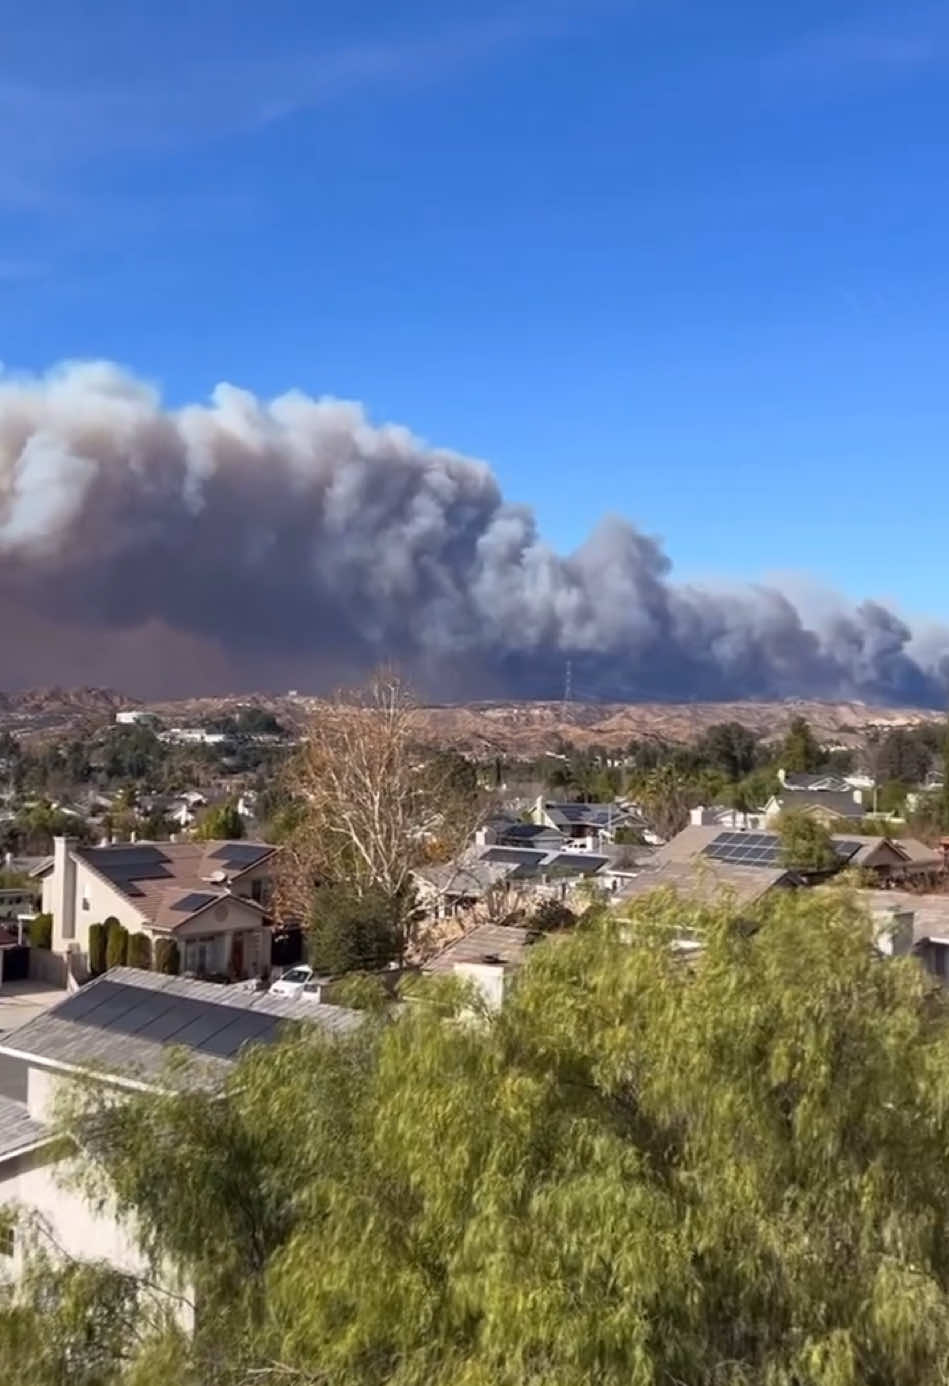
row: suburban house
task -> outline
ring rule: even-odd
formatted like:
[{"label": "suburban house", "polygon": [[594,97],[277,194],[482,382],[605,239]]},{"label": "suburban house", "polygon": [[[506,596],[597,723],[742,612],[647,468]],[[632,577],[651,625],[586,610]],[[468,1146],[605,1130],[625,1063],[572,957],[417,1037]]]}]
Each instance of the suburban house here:
[{"label": "suburban house", "polygon": [[[34,1238],[48,1251],[82,1260],[102,1260],[129,1274],[145,1273],[146,1267],[137,1246],[133,1228],[107,1208],[92,1207],[66,1180],[74,1159],[54,1143],[49,1121],[54,1100],[62,1084],[92,1077],[116,1089],[161,1088],[169,1083],[214,1084],[227,1074],[244,1045],[278,1040],[286,1018],[302,1019],[332,1034],[345,1034],[359,1024],[360,1013],[339,1007],[226,987],[117,967],[18,1029],[0,1037],[0,1205],[10,1205],[22,1214],[11,1236],[0,1242],[0,1271],[18,1275],[26,1243]],[[165,1060],[170,1046],[187,1049],[195,1064],[169,1074]]]},{"label": "suburban house", "polygon": [[888,920],[898,921],[902,926],[901,933],[908,931],[910,938],[910,948],[898,951],[912,951],[943,986],[949,986],[949,894],[925,894],[891,889],[884,891],[865,890],[860,892],[862,899],[875,919],[883,925]]},{"label": "suburban house", "polygon": [[414,875],[422,907],[435,919],[461,915],[500,889],[539,899],[549,897],[563,899],[583,881],[601,882],[601,874],[609,864],[608,855],[579,850],[546,850],[478,843],[456,862],[421,868]]},{"label": "suburban house", "polygon": [[[829,872],[810,872],[784,864],[780,838],[775,833],[723,830],[719,825],[691,824],[654,853],[652,861],[619,889],[616,898],[621,902],[666,886],[704,901],[715,897],[724,887],[740,904],[749,905],[774,889],[807,886],[826,880]],[[931,879],[944,873],[942,853],[915,840],[844,834],[833,834],[831,840],[839,858],[839,869],[858,868],[872,874],[880,885]]]},{"label": "suburban house", "polygon": [[559,850],[567,846],[569,840],[562,832],[546,823],[523,822],[495,818],[491,820],[476,832],[475,839],[478,844],[511,847],[523,847],[550,852]]},{"label": "suburban house", "polygon": [[607,844],[615,842],[617,833],[622,829],[631,829],[639,834],[647,830],[647,824],[636,811],[621,803],[570,803],[547,801],[540,795],[535,802],[532,816],[534,823],[554,829],[568,840],[573,850],[597,851]]},{"label": "suburban house", "polygon": [[36,911],[39,897],[39,892],[34,884],[0,887],[0,924],[16,924],[20,921],[32,916]]},{"label": "suburban house", "polygon": [[87,967],[90,924],[116,920],[131,933],[144,932],[152,942],[169,937],[178,943],[181,971],[238,979],[266,975],[270,962],[270,930],[267,912],[270,903],[274,860],[278,849],[266,844],[242,841],[120,844],[96,847],[81,847],[74,838],[56,837],[53,855],[33,873],[42,881],[42,910],[52,916],[52,950],[59,955],[78,955],[78,971]]},{"label": "suburban house", "polygon": [[841,819],[862,820],[867,814],[867,808],[863,801],[863,790],[847,787],[843,790],[834,789],[785,788],[769,800],[764,809],[765,824],[770,825],[786,810],[801,812],[828,826]]}]

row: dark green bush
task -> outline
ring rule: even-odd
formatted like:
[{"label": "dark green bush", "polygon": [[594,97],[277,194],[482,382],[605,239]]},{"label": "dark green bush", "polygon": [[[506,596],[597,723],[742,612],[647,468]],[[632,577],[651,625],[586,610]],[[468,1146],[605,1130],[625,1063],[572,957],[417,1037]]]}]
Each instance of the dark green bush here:
[{"label": "dark green bush", "polygon": [[152,966],[152,945],[149,936],[140,932],[130,934],[128,942],[127,961],[129,966],[145,970],[150,970]]},{"label": "dark green bush", "polygon": [[161,938],[155,941],[154,952],[154,966],[156,971],[162,974],[174,976],[178,975],[180,967],[180,962],[178,946],[174,939]]},{"label": "dark green bush", "polygon": [[92,976],[99,976],[106,970],[107,964],[106,956],[107,952],[107,929],[104,923],[93,923],[89,929],[88,956],[89,970]]},{"label": "dark green bush", "polygon": [[44,949],[51,949],[53,921],[51,913],[41,913],[34,917],[29,926],[29,936],[31,946]]},{"label": "dark green bush", "polygon": [[126,964],[127,958],[129,936],[127,930],[114,920],[109,926],[107,935],[106,964],[108,969]]}]

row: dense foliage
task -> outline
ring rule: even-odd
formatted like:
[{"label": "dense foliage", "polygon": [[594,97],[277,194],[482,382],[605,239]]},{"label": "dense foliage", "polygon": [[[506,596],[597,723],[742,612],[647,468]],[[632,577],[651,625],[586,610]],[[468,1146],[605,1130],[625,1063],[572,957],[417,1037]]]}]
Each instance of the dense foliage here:
[{"label": "dense foliage", "polygon": [[840,865],[840,859],[836,853],[829,829],[816,819],[801,811],[785,810],[778,820],[777,829],[780,842],[780,855],[783,866],[810,872],[819,872],[834,869]]},{"label": "dense foliage", "polygon": [[[60,1381],[22,1318],[44,1305],[44,1342],[100,1345],[98,1386],[244,1386],[251,1382],[353,1386],[943,1386],[949,1374],[949,1037],[945,1006],[915,962],[878,959],[871,926],[845,890],[824,889],[777,898],[757,931],[724,904],[700,911],[667,894],[641,901],[627,923],[593,911],[575,934],[537,943],[500,1016],[445,1023],[474,999],[452,982],[419,993],[394,1025],[369,1013],[357,1034],[334,1042],[305,1029],[279,1047],[248,1052],[219,1094],[133,1094],[117,1105],[90,1093],[65,1117],[67,1130],[81,1130],[88,1166],[138,1219],[143,1245],[157,1267],[169,1256],[185,1269],[201,1307],[193,1344],[149,1318],[130,1336],[111,1334],[112,1301],[63,1309],[58,1278],[47,1275],[21,1310],[0,1310],[0,1355],[36,1353],[31,1386]],[[687,967],[672,944],[686,923],[705,946],[699,962]]]}]

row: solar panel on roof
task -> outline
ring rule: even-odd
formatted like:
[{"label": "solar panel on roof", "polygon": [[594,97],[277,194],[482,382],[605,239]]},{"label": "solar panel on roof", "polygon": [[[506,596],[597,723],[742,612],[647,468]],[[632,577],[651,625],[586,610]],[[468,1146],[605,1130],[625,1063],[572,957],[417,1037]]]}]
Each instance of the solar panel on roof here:
[{"label": "solar panel on roof", "polygon": [[226,860],[231,862],[251,864],[259,858],[266,855],[269,849],[262,846],[236,842],[238,843],[225,843],[209,854],[214,859]]},{"label": "solar panel on roof", "polygon": [[237,1054],[244,1044],[261,1041],[272,1037],[280,1019],[275,1016],[238,1012],[224,1028],[215,1032],[197,1046],[204,1052],[223,1057],[231,1057]]},{"label": "solar panel on roof", "polygon": [[173,874],[164,862],[146,862],[140,864],[132,863],[125,864],[108,862],[101,864],[93,862],[98,872],[114,883],[125,882],[132,880],[153,880],[170,878]]},{"label": "solar panel on roof", "polygon": [[171,903],[170,909],[187,913],[192,913],[220,897],[214,894],[206,892],[190,892]]},{"label": "solar panel on roof", "polygon": [[767,866],[778,865],[780,856],[780,843],[777,835],[762,833],[727,832],[718,835],[704,848],[703,856],[735,865]]},{"label": "solar panel on roof", "polygon": [[108,1028],[114,1020],[134,1005],[139,993],[133,988],[105,981],[98,984],[88,992],[89,1004],[80,1008],[78,1004],[85,1000],[85,994],[81,992],[57,1009],[57,1015],[67,1019],[78,1019],[101,1028]]},{"label": "solar panel on roof", "polygon": [[168,856],[156,847],[145,847],[139,846],[126,849],[114,848],[91,849],[86,853],[87,859],[101,871],[120,868],[124,870],[133,867],[167,864],[169,860]]}]

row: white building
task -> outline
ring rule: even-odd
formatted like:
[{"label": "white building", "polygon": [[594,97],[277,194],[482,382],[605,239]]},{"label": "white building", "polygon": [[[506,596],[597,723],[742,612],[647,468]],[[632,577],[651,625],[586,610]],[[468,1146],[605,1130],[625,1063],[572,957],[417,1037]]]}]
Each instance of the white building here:
[{"label": "white building", "polygon": [[136,709],[125,709],[117,711],[115,715],[115,724],[120,725],[133,725],[156,726],[159,720],[156,714],[144,709],[134,708]]},{"label": "white building", "polygon": [[[268,1043],[279,1038],[285,1018],[303,1019],[334,1033],[345,1033],[359,1023],[359,1013],[339,1007],[282,998],[233,987],[221,987],[118,967],[19,1029],[0,1037],[0,1203],[18,1215],[12,1236],[0,1237],[0,1277],[17,1275],[31,1240],[50,1253],[88,1261],[103,1261],[130,1275],[144,1274],[147,1268],[138,1248],[134,1225],[121,1221],[113,1209],[93,1207],[75,1186],[76,1155],[65,1155],[52,1137],[52,1104],[62,1085],[92,1077],[117,1090],[159,1088],[168,1045],[189,1048],[197,1066],[188,1081],[213,1084],[226,1074],[244,1043]],[[180,1290],[170,1271],[163,1288]]]},{"label": "white building", "polygon": [[249,842],[138,843],[82,848],[74,838],[54,838],[54,855],[33,873],[42,880],[42,910],[52,916],[52,950],[61,956],[71,955],[81,976],[88,966],[89,925],[114,919],[131,933],[144,933],[154,946],[159,939],[170,938],[178,944],[181,971],[240,978],[267,974],[270,961],[270,929],[267,920],[276,847]]},{"label": "white building", "polygon": [[228,739],[225,733],[208,731],[202,728],[172,728],[159,734],[159,739],[164,742],[176,744],[217,745],[224,743]]}]

